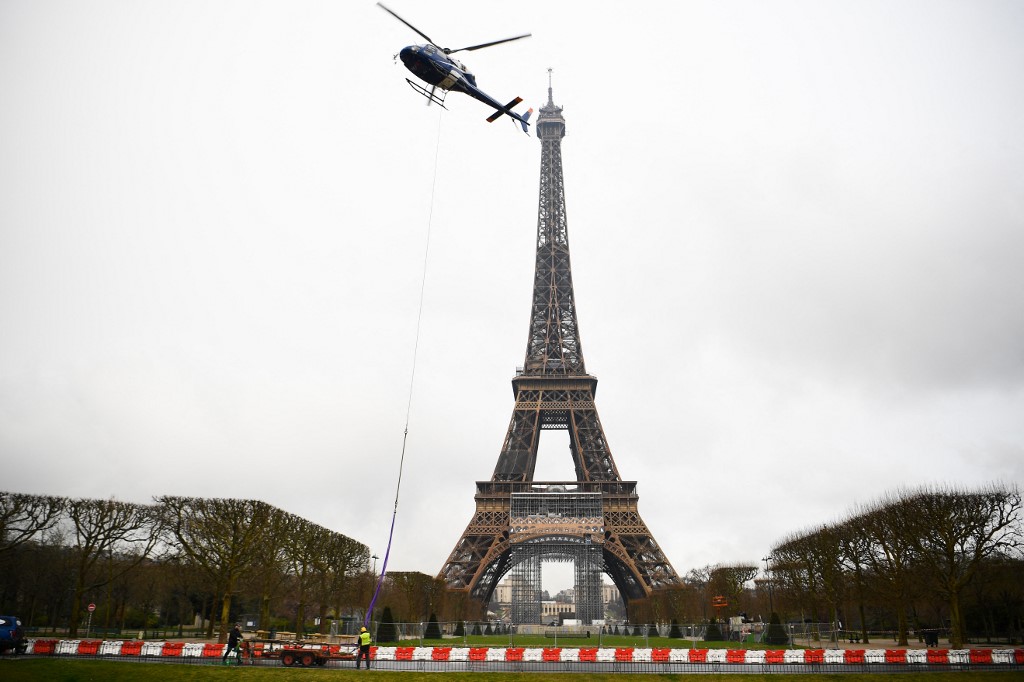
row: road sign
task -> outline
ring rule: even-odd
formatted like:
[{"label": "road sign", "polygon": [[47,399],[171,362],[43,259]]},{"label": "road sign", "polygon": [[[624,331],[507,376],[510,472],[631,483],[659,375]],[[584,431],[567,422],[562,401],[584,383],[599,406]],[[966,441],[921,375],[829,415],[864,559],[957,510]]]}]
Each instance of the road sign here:
[{"label": "road sign", "polygon": [[96,607],[95,603],[90,603],[87,608],[90,613],[95,611]]}]

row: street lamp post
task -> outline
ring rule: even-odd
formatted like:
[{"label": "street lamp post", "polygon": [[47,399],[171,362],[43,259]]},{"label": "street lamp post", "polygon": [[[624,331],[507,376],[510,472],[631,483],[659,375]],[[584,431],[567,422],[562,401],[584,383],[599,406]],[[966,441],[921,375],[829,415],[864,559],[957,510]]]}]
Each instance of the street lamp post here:
[{"label": "street lamp post", "polygon": [[[375,554],[371,554],[371,558],[373,561],[372,569],[373,577],[369,585],[370,594],[372,595],[376,594],[374,593],[375,588],[374,584],[377,580],[376,567],[376,563],[379,557]],[[366,617],[368,619],[372,618],[372,614],[368,610]],[[374,601],[371,597],[371,606]]]},{"label": "street lamp post", "polygon": [[762,558],[766,565],[766,575],[768,579],[769,602],[770,610],[770,617],[773,612],[774,614],[773,597],[773,593],[771,573],[769,562],[775,558],[770,555]]}]

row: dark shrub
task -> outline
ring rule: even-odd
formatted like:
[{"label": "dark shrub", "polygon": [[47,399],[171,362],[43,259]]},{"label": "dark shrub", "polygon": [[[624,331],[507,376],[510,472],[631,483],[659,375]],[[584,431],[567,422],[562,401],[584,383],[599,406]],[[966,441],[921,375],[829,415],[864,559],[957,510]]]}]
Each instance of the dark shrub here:
[{"label": "dark shrub", "polygon": [[676,619],[672,619],[671,626],[669,634],[669,638],[682,639],[682,633],[678,623]]},{"label": "dark shrub", "polygon": [[789,639],[777,613],[773,612],[771,615],[769,624],[763,641],[767,644],[776,645],[784,645],[788,643]]},{"label": "dark shrub", "polygon": [[435,614],[432,613],[424,633],[424,639],[437,640],[441,639],[442,637],[439,625]]},{"label": "dark shrub", "polygon": [[378,627],[376,639],[378,643],[390,643],[398,641],[398,632],[394,622],[390,607],[385,606],[382,614],[381,621]]}]

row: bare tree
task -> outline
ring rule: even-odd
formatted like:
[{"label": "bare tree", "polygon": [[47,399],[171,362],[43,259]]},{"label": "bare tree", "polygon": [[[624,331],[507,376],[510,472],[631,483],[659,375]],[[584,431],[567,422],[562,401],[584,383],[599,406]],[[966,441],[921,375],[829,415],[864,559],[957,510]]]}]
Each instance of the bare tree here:
[{"label": "bare tree", "polygon": [[320,588],[322,595],[320,616],[322,625],[326,618],[328,605],[333,607],[335,617],[340,618],[345,600],[353,594],[353,578],[369,563],[369,547],[339,533],[333,533],[323,549],[321,570],[320,574],[322,582]]},{"label": "bare tree", "polygon": [[789,573],[789,579],[803,582],[806,593],[811,600],[812,612],[816,613],[819,604],[818,597],[824,602],[820,605],[828,609],[831,621],[839,624],[838,606],[843,593],[844,579],[841,548],[836,528],[829,526],[822,526],[821,528],[791,537],[773,549],[772,554],[783,568],[783,574]]},{"label": "bare tree", "polygon": [[712,571],[714,567],[710,565],[706,565],[702,567],[691,569],[684,578],[684,584],[690,586],[698,596],[701,609],[701,621],[708,621],[707,608],[710,604],[711,600],[710,588]]},{"label": "bare tree", "polygon": [[901,501],[917,521],[913,540],[930,583],[948,600],[951,626],[950,643],[953,648],[962,648],[964,641],[964,626],[961,601],[964,588],[972,581],[983,561],[995,555],[1019,548],[1021,544],[1021,494],[1017,488],[992,485],[978,491],[968,491],[957,489],[928,489],[906,495]]},{"label": "bare tree", "polygon": [[773,574],[777,593],[797,602],[803,610],[812,615],[816,620],[820,620],[819,609],[823,608],[822,599],[824,595],[824,578],[822,568],[823,561],[814,538],[816,531],[806,531],[789,535],[772,549],[771,554],[774,559]]},{"label": "bare tree", "polygon": [[53,527],[38,539],[21,543],[3,556],[0,568],[0,611],[18,613],[27,626],[34,627],[44,624],[52,627],[69,612],[68,601],[72,592],[73,583],[69,561],[70,550],[63,541],[66,533]]},{"label": "bare tree", "polygon": [[865,570],[871,549],[870,539],[860,533],[855,524],[844,522],[837,527],[836,531],[841,550],[841,560],[846,571],[851,574],[857,601],[859,618],[861,630],[860,636],[863,643],[869,643],[869,637],[865,604],[867,580]]},{"label": "bare tree", "polygon": [[675,585],[663,590],[659,590],[652,598],[658,601],[658,612],[662,614],[666,621],[689,622],[700,620],[699,614],[701,597],[697,588],[684,582],[683,584]]},{"label": "bare tree", "polygon": [[321,581],[321,571],[325,570],[324,553],[333,533],[325,528],[302,518],[290,516],[288,523],[288,529],[283,540],[283,545],[291,573],[294,577],[297,602],[296,617],[296,632],[301,634],[305,629],[306,608],[311,597],[310,592],[311,588]]},{"label": "bare tree", "polygon": [[717,595],[724,596],[731,607],[732,613],[737,613],[744,608],[744,603],[747,583],[751,582],[757,574],[759,569],[756,565],[748,564],[731,564],[727,565],[716,565],[711,569],[710,582],[713,592]]},{"label": "bare tree", "polygon": [[[157,546],[160,534],[158,517],[153,507],[113,500],[75,499],[67,502],[66,512],[70,527],[69,535],[75,555],[74,564],[75,583],[71,607],[70,636],[76,636],[80,622],[83,599],[86,593],[105,585],[135,568],[149,556]],[[116,570],[95,570],[100,558],[115,556],[120,557]]]},{"label": "bare tree", "polygon": [[852,529],[870,540],[870,549],[865,558],[876,578],[876,586],[885,598],[892,604],[896,618],[898,644],[906,647],[908,643],[908,622],[907,618],[913,584],[912,580],[919,558],[917,550],[915,520],[910,509],[902,497],[890,494],[885,496],[878,502],[847,522]]},{"label": "bare tree", "polygon": [[[283,512],[260,501],[252,500],[191,498],[165,496],[157,498],[167,527],[182,552],[209,577],[215,588],[221,604],[219,634],[220,641],[226,641],[232,599],[242,580],[252,574],[258,566],[263,544],[269,542],[280,542],[281,538],[271,537],[267,531],[273,527],[272,519]],[[212,620],[209,627],[212,634]]]},{"label": "bare tree", "polygon": [[415,622],[424,621],[429,617],[430,599],[435,588],[434,583],[436,578],[419,572],[393,572],[388,573],[389,591],[388,596],[396,618],[403,622]]},{"label": "bare tree", "polygon": [[257,544],[252,572],[248,576],[249,589],[259,597],[259,624],[264,629],[269,629],[271,621],[271,606],[274,601],[281,598],[288,582],[288,559],[285,549],[285,544],[281,539],[285,537],[290,526],[291,515],[286,513],[272,514],[268,521],[266,536],[271,540]]},{"label": "bare tree", "polygon": [[67,503],[66,499],[58,497],[12,493],[0,491],[0,554],[8,551],[33,538],[37,538],[45,531],[51,528],[58,522]]}]

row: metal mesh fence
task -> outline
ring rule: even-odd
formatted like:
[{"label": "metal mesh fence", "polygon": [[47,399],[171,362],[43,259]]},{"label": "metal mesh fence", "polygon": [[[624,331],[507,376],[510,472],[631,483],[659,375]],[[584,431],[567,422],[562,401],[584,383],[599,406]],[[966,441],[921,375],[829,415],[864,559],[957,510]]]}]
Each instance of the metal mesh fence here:
[{"label": "metal mesh fence", "polygon": [[[430,645],[526,646],[563,644],[567,646],[601,645],[624,646],[678,646],[704,644],[711,646],[736,645],[739,649],[746,645],[770,645],[783,648],[808,647],[828,648],[861,641],[861,632],[837,629],[830,623],[793,623],[779,625],[774,638],[768,637],[769,624],[761,622],[734,624],[725,623],[673,624],[669,623],[549,626],[537,624],[513,624],[489,621],[449,621],[435,624],[442,637],[430,637],[427,622],[394,623],[395,638],[387,642],[377,640],[379,622],[370,626],[376,642],[383,645],[417,644],[421,646]],[[895,632],[872,633],[880,640],[893,639]]]}]

